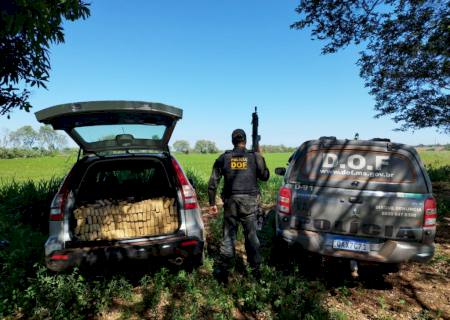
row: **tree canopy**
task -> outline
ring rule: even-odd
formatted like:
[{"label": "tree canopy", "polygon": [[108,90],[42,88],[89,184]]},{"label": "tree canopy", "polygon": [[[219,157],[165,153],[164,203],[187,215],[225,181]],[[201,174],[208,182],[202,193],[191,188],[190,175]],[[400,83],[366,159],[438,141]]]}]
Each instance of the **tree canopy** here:
[{"label": "tree canopy", "polygon": [[189,153],[190,147],[190,145],[188,141],[184,140],[178,140],[174,142],[173,145],[174,150],[177,152]]},{"label": "tree canopy", "polygon": [[360,76],[365,80],[365,84],[375,98],[376,117],[389,116],[399,125],[401,130],[412,130],[429,127],[434,127],[443,132],[450,132],[450,59],[450,2],[437,0],[308,0],[302,0],[296,10],[302,18],[290,27],[297,29],[309,28],[313,39],[327,41],[321,50],[323,54],[333,53],[352,44],[364,47],[357,62],[360,67]]},{"label": "tree canopy", "polygon": [[198,140],[195,144],[194,151],[198,153],[217,153],[219,150],[216,145],[215,142],[207,140]]},{"label": "tree canopy", "polygon": [[87,3],[81,0],[62,0],[58,1],[50,0],[1,0],[0,6],[0,115],[9,115],[13,109],[18,108],[27,111],[32,107],[29,101],[30,87],[41,87],[46,88],[46,83],[49,78],[50,65],[49,54],[49,48],[51,44],[64,42],[64,35],[62,25],[63,19],[74,21],[80,18],[86,19],[90,13]]},{"label": "tree canopy", "polygon": [[6,129],[0,134],[0,147],[6,148],[10,147],[14,148],[29,149],[44,149],[50,151],[62,150],[67,144],[67,140],[65,136],[55,131],[49,126],[41,126],[38,131],[34,130],[31,126],[27,125],[19,128],[12,132]]}]

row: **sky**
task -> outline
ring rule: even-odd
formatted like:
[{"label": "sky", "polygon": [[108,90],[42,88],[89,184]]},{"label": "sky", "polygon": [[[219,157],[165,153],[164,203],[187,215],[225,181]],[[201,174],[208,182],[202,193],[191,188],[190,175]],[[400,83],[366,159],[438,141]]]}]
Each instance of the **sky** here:
[{"label": "sky", "polygon": [[294,9],[300,0],[236,0],[218,1],[196,0],[189,1],[161,0],[92,0],[90,17],[86,20],[64,23],[65,43],[52,46],[50,51],[51,69],[48,90],[33,88],[30,102],[34,106],[31,112],[15,111],[9,120],[4,117],[0,118],[0,128],[14,130],[24,125],[40,126],[33,113],[53,105],[70,102],[98,100],[132,100],[158,102],[183,108],[184,116],[177,126],[171,140],[188,140],[192,147],[198,139],[213,140],[220,149],[231,148],[231,132],[236,128],[241,128],[251,135],[251,115],[255,106],[259,107],[261,144],[299,146],[302,142],[322,136],[335,136],[339,138],[353,138],[357,132],[362,140],[382,136],[397,142],[415,145],[419,144],[450,143],[450,136],[437,133],[434,129],[405,132],[392,131],[400,126],[388,118],[375,119],[374,101],[360,76],[356,62],[360,48],[350,47],[334,55],[321,55],[322,42],[311,40],[309,31],[290,30],[290,25],[299,18]]}]

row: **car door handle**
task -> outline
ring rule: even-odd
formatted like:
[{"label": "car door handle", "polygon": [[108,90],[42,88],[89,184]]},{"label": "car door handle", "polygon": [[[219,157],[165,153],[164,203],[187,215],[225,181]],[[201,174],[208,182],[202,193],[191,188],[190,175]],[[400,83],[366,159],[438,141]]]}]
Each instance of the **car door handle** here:
[{"label": "car door handle", "polygon": [[349,200],[350,203],[357,203],[359,204],[363,203],[362,199],[358,197],[350,197]]}]

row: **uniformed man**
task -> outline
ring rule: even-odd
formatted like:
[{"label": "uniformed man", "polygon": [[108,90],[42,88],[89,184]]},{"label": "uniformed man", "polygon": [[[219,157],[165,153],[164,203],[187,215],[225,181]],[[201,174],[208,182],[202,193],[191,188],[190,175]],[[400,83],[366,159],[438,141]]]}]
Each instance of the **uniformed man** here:
[{"label": "uniformed man", "polygon": [[228,271],[231,263],[235,255],[235,241],[239,223],[243,225],[245,240],[245,246],[247,255],[247,259],[254,276],[258,279],[261,259],[259,249],[259,242],[256,231],[256,214],[258,210],[260,195],[257,180],[267,181],[269,178],[269,173],[264,160],[260,153],[250,151],[245,148],[246,144],[246,133],[241,129],[235,129],[232,134],[232,142],[235,148],[224,153],[215,161],[209,183],[208,188],[210,208],[210,213],[217,213],[218,211],[216,204],[216,191],[222,175],[224,178],[224,185],[222,196],[224,207],[223,237],[220,249],[220,256],[216,264],[214,271],[215,277],[220,281],[226,283],[228,280]]}]

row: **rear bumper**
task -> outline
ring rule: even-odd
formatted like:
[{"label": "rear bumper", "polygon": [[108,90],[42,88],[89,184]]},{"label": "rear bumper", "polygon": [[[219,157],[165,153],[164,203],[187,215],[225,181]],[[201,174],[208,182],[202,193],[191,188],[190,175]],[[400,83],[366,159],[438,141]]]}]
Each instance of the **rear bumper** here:
[{"label": "rear bumper", "polygon": [[155,258],[163,258],[177,264],[180,262],[200,256],[203,254],[204,241],[195,237],[180,237],[161,240],[133,242],[124,244],[122,243],[111,245],[103,245],[93,246],[92,242],[87,246],[83,246],[67,248],[62,250],[54,251],[49,255],[45,257],[45,261],[48,268],[53,271],[60,272],[76,266],[85,265],[93,265],[108,262],[119,262],[133,260],[143,260]]},{"label": "rear bumper", "polygon": [[363,253],[344,250],[337,250],[332,247],[333,239],[337,238],[341,239],[345,238],[357,240],[358,238],[352,237],[348,237],[341,235],[303,230],[285,229],[287,230],[278,230],[278,233],[287,243],[292,244],[296,243],[301,245],[306,250],[323,255],[341,258],[347,258],[359,260],[386,263],[399,263],[408,261],[425,262],[429,261],[433,256],[435,249],[434,243],[430,244],[426,244],[409,242],[392,240],[388,240],[381,242],[377,239],[363,239],[369,242],[371,250],[367,253]]}]

